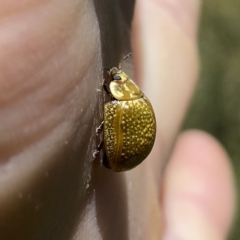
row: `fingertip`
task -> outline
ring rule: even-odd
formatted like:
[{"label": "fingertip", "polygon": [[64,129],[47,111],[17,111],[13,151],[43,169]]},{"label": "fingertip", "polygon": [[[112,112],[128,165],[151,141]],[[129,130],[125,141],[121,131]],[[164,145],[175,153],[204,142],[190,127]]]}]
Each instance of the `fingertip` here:
[{"label": "fingertip", "polygon": [[180,135],[169,164],[166,171],[164,186],[164,192],[165,196],[163,200],[163,204],[165,208],[166,234],[183,237],[186,239],[225,239],[231,225],[232,219],[234,213],[235,199],[235,192],[233,180],[233,175],[228,156],[223,148],[213,137],[206,133],[199,131],[188,131]]},{"label": "fingertip", "polygon": [[[141,12],[147,11],[149,9],[154,12],[159,12],[159,13],[168,15],[173,21],[175,21],[179,28],[183,30],[189,37],[194,38],[196,37],[199,13],[200,5],[200,1],[198,0],[180,0],[182,1],[174,0],[137,0],[136,3],[134,23],[135,25],[135,21],[136,19],[138,22],[139,13],[141,16]],[[150,19],[153,15],[148,15],[146,16]]]},{"label": "fingertip", "polygon": [[[191,24],[191,28],[197,31],[197,26],[196,22],[198,9],[198,5],[189,0],[182,0],[183,6],[176,0],[137,0],[136,3],[132,28],[133,35],[132,39],[135,75],[135,79],[139,82],[141,88],[151,102],[155,113],[158,132],[154,149],[159,149],[164,144],[160,154],[158,153],[157,157],[152,157],[156,171],[156,175],[159,175],[159,170],[162,166],[162,162],[159,160],[159,156],[166,156],[179,129],[183,120],[194,90],[198,74],[198,58],[197,43],[195,37],[189,37],[192,33],[185,24]],[[180,23],[180,19],[187,17],[188,20]]]}]

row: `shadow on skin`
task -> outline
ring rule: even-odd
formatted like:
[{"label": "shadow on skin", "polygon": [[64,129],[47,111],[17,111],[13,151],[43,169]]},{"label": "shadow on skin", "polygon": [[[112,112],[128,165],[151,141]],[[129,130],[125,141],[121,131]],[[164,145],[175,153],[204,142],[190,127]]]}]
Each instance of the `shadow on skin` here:
[{"label": "shadow on skin", "polygon": [[[96,164],[93,164],[92,179],[91,185],[94,192],[95,190],[96,204],[96,216],[98,225],[102,239],[107,240],[129,240],[128,225],[128,212],[125,175],[122,173],[116,173],[104,167],[100,167],[99,159],[102,157],[102,152],[99,157],[95,161]],[[134,1],[123,0],[125,1],[104,0],[102,1],[94,0],[95,8],[99,24],[101,41],[101,50],[103,67],[109,67],[118,66],[119,63],[123,55],[130,52],[130,27],[133,11]],[[106,93],[103,97],[104,102],[109,101],[109,97]],[[104,71],[104,78],[108,81],[106,74]]]},{"label": "shadow on skin", "polygon": [[123,56],[130,52],[131,47],[130,40],[130,26],[133,13],[134,1],[122,0],[123,1],[113,0],[105,0],[101,1],[95,0],[94,1],[95,8],[99,24],[101,41],[101,49],[102,55],[103,67],[109,67],[118,66],[119,63]]},{"label": "shadow on skin", "polygon": [[[58,152],[58,156],[54,157],[58,159],[58,164],[53,164],[44,169],[42,169],[36,174],[29,187],[24,189],[19,189],[14,196],[10,197],[8,205],[0,211],[0,239],[13,240],[52,240],[56,239],[60,240],[64,240],[71,236],[74,230],[76,222],[80,215],[85,204],[80,193],[83,181],[82,174],[84,166],[84,161],[80,161],[75,155],[79,155],[77,149],[73,154],[73,151],[66,148]],[[82,147],[86,149],[89,142],[85,141],[86,147],[82,142]],[[76,139],[73,139],[69,144],[76,144]]]},{"label": "shadow on skin", "polygon": [[129,240],[128,227],[128,211],[126,191],[126,183],[124,174],[120,173],[116,173],[104,167],[99,167],[99,165],[93,167],[93,177],[92,181],[94,187],[96,200],[96,212],[97,222],[100,232],[102,239],[107,240]]}]

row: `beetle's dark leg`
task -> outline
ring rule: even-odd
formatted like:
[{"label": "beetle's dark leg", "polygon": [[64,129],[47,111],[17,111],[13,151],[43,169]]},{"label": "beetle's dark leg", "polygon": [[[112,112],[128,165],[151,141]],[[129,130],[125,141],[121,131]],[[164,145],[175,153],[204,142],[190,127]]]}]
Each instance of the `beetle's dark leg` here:
[{"label": "beetle's dark leg", "polygon": [[96,128],[96,133],[97,135],[101,133],[103,129],[104,125],[104,121],[102,121],[100,125],[98,125],[100,126]]},{"label": "beetle's dark leg", "polygon": [[[104,141],[102,140],[104,139],[101,139],[99,145],[98,144],[97,148],[93,153],[93,157],[96,158],[96,157],[99,153],[103,146]],[[100,125],[96,128],[96,135],[98,135],[102,132],[104,125],[104,121],[102,121]]]},{"label": "beetle's dark leg", "polygon": [[93,155],[93,156],[95,159],[100,152],[103,147],[104,143],[103,139],[101,139],[100,143],[98,144],[100,145],[98,145],[96,150],[94,150]]},{"label": "beetle's dark leg", "polygon": [[[102,87],[108,95],[112,98],[113,98],[113,94],[112,96],[110,89],[109,88],[109,84],[111,81],[111,69],[107,67],[103,68],[102,69],[103,73],[102,71],[103,78],[102,83]],[[106,80],[107,78],[107,82]]]},{"label": "beetle's dark leg", "polygon": [[106,151],[104,154],[103,160],[103,164],[105,167],[110,169],[110,168],[107,158]]},{"label": "beetle's dark leg", "polygon": [[103,79],[102,86],[107,94],[111,97],[113,98],[113,97],[109,88],[107,84],[106,83],[105,79]]}]

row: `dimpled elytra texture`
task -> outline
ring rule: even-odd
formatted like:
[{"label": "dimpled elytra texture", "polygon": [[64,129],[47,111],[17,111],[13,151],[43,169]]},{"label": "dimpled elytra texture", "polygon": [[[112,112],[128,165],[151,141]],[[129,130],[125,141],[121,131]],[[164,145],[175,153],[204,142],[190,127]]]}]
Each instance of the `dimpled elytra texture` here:
[{"label": "dimpled elytra texture", "polygon": [[109,167],[115,171],[124,171],[129,170],[142,162],[149,154],[153,146],[156,133],[156,122],[152,107],[149,101],[145,97],[130,101],[113,101],[105,104],[104,109],[104,142],[106,150],[107,159]]}]

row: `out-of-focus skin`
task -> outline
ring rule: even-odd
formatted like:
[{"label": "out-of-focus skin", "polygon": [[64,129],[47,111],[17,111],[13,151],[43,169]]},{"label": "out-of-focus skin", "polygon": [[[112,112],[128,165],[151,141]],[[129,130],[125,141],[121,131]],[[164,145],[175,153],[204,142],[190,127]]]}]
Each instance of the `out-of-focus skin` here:
[{"label": "out-of-focus skin", "polygon": [[[224,239],[229,228],[234,208],[234,194],[231,171],[226,154],[215,140],[203,133],[193,132],[179,137],[163,181],[160,181],[163,163],[166,162],[181,124],[193,91],[197,75],[196,34],[199,2],[187,0],[180,1],[137,0],[134,14],[132,42],[135,65],[135,78],[152,103],[156,114],[158,130],[156,143],[152,153],[142,165],[127,173],[115,173],[105,168],[97,161],[93,162],[92,153],[96,146],[95,130],[102,120],[102,104],[100,88],[102,66],[117,65],[123,54],[129,50],[129,31],[132,2],[128,1],[107,0],[100,2],[77,0],[42,1],[38,0],[25,1],[1,0],[0,5],[0,160],[0,239],[15,240],[51,240],[86,239],[123,240],[160,239],[163,234],[170,239],[194,239],[186,235],[188,231],[180,232],[176,223],[180,222],[187,228],[187,222],[177,213],[182,206],[177,201],[180,196],[182,204],[191,201],[192,206],[188,220],[201,218],[202,222],[207,218],[210,225],[195,224],[195,234],[206,233],[201,239]],[[190,201],[186,193],[195,188],[198,190]],[[199,155],[192,145],[192,139],[201,144],[194,145],[203,155]],[[188,180],[184,185],[174,184],[175,180],[182,182],[186,175]],[[221,211],[216,207],[220,196],[225,196],[219,205]],[[160,183],[164,189],[160,198]],[[202,169],[197,167],[203,158]],[[209,157],[212,166],[207,169]],[[202,188],[197,188],[203,179]],[[194,211],[196,205],[201,207]]]}]

